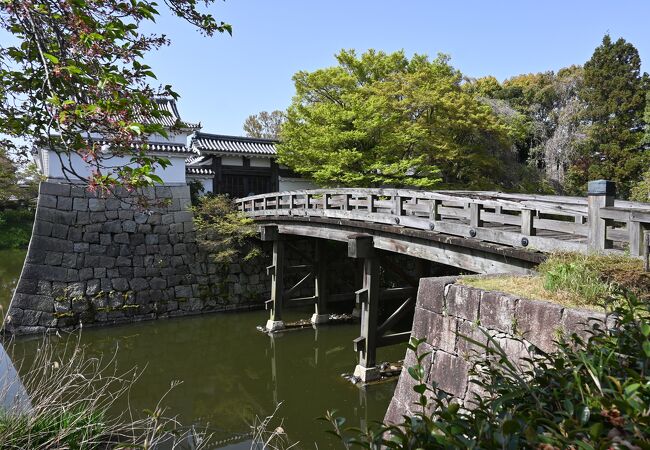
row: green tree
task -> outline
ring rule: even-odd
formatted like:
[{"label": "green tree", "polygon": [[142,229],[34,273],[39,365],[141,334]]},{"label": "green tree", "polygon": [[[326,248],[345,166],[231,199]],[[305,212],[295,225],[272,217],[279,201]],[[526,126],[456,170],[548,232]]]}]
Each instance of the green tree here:
[{"label": "green tree", "polygon": [[255,114],[248,116],[244,123],[243,128],[248,137],[267,139],[279,139],[281,127],[285,120],[285,112],[278,110],[276,110],[271,112],[263,111],[258,114]]},{"label": "green tree", "polygon": [[[143,61],[145,54],[169,43],[164,35],[151,35],[142,31],[141,25],[156,20],[158,4],[150,0],[133,1],[111,0],[5,0],[0,3],[0,27],[12,37],[0,49],[0,133],[12,139],[2,143],[5,149],[15,148],[19,140],[49,149],[62,157],[77,153],[93,168],[92,176],[85,178],[69,167],[66,175],[72,179],[84,179],[92,188],[107,189],[119,184],[132,189],[156,181],[155,167],[167,164],[163,158],[149,158],[133,149],[134,141],[146,141],[146,136],[152,133],[166,134],[162,123],[172,114],[157,107],[155,94],[177,96],[169,86],[152,87],[155,75]],[[230,26],[199,10],[197,0],[165,0],[164,4],[177,16],[190,22],[207,35],[231,31]],[[112,167],[98,142],[91,140],[91,136],[100,136],[111,142],[111,153],[130,155],[135,166]],[[200,3],[211,4],[215,0],[206,0]]]},{"label": "green tree", "polygon": [[438,186],[460,186],[474,188],[486,188],[500,185],[506,171],[499,158],[510,151],[507,126],[493,112],[491,108],[463,89],[461,74],[449,64],[449,58],[442,54],[432,61],[422,55],[415,55],[409,60],[402,51],[390,54],[371,50],[359,56],[351,50],[340,52],[336,57],[339,65],[310,72],[301,71],[294,75],[296,94],[288,110],[287,121],[282,128],[282,142],[278,147],[279,161],[322,185],[363,186],[413,186],[427,188]]},{"label": "green tree", "polygon": [[603,178],[615,181],[622,196],[629,195],[632,184],[641,178],[641,174],[650,161],[648,152],[641,143],[644,135],[644,122],[643,118],[647,85],[647,74],[642,74],[640,68],[641,62],[637,49],[630,43],[621,38],[613,42],[609,35],[605,35],[600,46],[596,48],[592,57],[584,66],[584,80],[579,94],[586,106],[582,114],[582,120],[587,128],[587,138],[581,146],[579,158],[572,168],[572,189],[577,192],[583,191],[587,181],[591,179]]}]

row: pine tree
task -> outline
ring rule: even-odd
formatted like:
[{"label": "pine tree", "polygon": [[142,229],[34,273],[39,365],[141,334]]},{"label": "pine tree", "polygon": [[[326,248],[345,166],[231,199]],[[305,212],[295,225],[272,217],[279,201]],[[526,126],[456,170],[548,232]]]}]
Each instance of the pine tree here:
[{"label": "pine tree", "polygon": [[639,179],[648,162],[648,153],[641,144],[644,132],[644,121],[645,95],[648,75],[640,71],[641,62],[637,49],[621,37],[613,43],[609,35],[605,35],[600,46],[596,48],[592,57],[584,66],[584,82],[579,94],[586,106],[581,120],[587,127],[587,137],[581,149],[581,156],[572,169],[574,190],[582,190],[589,179],[607,179],[615,181],[622,196],[627,196],[633,183]]}]

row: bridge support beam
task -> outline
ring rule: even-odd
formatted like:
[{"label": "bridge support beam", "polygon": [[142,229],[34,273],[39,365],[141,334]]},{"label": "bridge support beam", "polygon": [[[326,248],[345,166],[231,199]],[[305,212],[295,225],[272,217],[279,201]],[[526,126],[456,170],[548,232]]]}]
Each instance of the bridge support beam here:
[{"label": "bridge support beam", "polygon": [[363,262],[363,284],[361,289],[357,291],[357,301],[361,306],[361,336],[354,341],[355,348],[359,356],[358,363],[353,374],[365,382],[380,379],[380,369],[376,366],[377,328],[380,288],[379,281],[379,262],[374,250],[372,236],[366,235],[353,235],[348,242],[348,256],[354,258],[361,258]]},{"label": "bridge support beam", "polygon": [[272,265],[267,268],[267,273],[271,275],[271,300],[270,298],[271,308],[270,317],[265,326],[267,331],[276,331],[284,328],[284,323],[282,319],[284,290],[284,274],[285,252],[285,243],[281,238],[276,225],[268,225],[261,227],[261,237],[262,241],[273,241],[273,247]]},{"label": "bridge support beam", "polygon": [[315,307],[315,311],[311,318],[311,323],[316,324],[325,323],[329,321],[329,315],[327,311],[327,305],[329,294],[329,289],[327,277],[327,263],[328,259],[326,243],[323,239],[316,239],[315,244],[315,294],[316,300]]}]

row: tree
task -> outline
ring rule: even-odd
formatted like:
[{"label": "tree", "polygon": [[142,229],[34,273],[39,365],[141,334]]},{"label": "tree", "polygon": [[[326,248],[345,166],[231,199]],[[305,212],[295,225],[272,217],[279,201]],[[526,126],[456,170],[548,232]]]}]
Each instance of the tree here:
[{"label": "tree", "polygon": [[421,54],[408,59],[403,52],[388,54],[371,50],[358,57],[353,50],[340,52],[337,56],[338,66],[308,72],[302,71],[293,76],[296,94],[287,114],[287,121],[282,128],[282,142],[278,145],[279,162],[323,185],[364,186],[413,186],[427,188],[444,185],[483,188],[497,186],[507,170],[500,162],[504,153],[510,152],[509,129],[492,111],[490,107],[463,90],[461,74],[449,64],[448,57],[441,55],[432,61]]},{"label": "tree", "polygon": [[[85,180],[92,189],[108,189],[121,184],[131,189],[156,181],[155,167],[168,163],[162,158],[152,158],[134,150],[133,142],[146,140],[147,135],[154,133],[166,134],[161,122],[171,114],[156,107],[155,95],[178,96],[169,86],[154,88],[150,84],[156,78],[151,68],[143,63],[144,54],[169,43],[165,35],[151,35],[141,32],[141,26],[146,22],[155,22],[158,4],[150,0],[133,1],[111,0],[7,0],[0,3],[0,26],[14,37],[16,44],[0,47],[0,133],[15,139],[4,143],[5,149],[16,148],[16,139],[51,149],[63,160],[77,153],[93,168],[92,176],[84,178],[67,164],[66,176]],[[208,36],[218,32],[231,32],[230,26],[197,9],[198,0],[165,0],[164,4],[177,16],[188,21]],[[134,166],[112,167],[103,150],[104,143],[91,139],[98,136],[110,142],[112,154],[131,155]],[[207,6],[215,0],[204,0]]]},{"label": "tree", "polygon": [[258,114],[255,114],[248,116],[244,123],[243,128],[248,137],[279,140],[280,134],[280,130],[282,125],[286,119],[286,114],[282,111],[276,110],[271,112],[263,111]]},{"label": "tree", "polygon": [[609,35],[605,35],[601,45],[596,48],[591,58],[584,66],[584,81],[579,93],[585,107],[581,117],[583,123],[587,128],[587,137],[580,149],[579,158],[572,168],[572,181],[574,190],[581,192],[589,179],[605,178],[615,181],[622,196],[629,194],[632,183],[641,178],[641,174],[650,161],[648,152],[642,144],[644,125],[643,117],[648,76],[640,71],[641,62],[637,49],[621,37],[614,43]]}]

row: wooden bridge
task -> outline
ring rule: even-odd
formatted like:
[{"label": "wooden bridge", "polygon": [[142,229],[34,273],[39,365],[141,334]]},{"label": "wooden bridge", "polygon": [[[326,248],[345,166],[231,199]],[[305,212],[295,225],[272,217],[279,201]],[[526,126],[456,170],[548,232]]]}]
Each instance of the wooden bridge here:
[{"label": "wooden bridge", "polygon": [[[272,274],[271,317],[266,327],[270,331],[283,327],[282,309],[303,282],[311,277],[315,280],[315,293],[312,297],[298,299],[300,303],[311,302],[315,304],[314,323],[325,321],[328,301],[326,272],[321,243],[324,239],[348,242],[348,256],[362,260],[362,284],[355,294],[361,309],[361,336],[354,342],[359,355],[359,364],[355,373],[365,381],[378,377],[375,359],[376,347],[408,340],[409,332],[386,334],[398,320],[413,309],[419,277],[401,273],[408,285],[393,292],[380,290],[378,277],[380,264],[398,274],[400,268],[386,267],[390,262],[380,260],[377,250],[389,251],[443,264],[476,273],[531,273],[549,252],[559,251],[625,253],[635,256],[647,255],[650,224],[650,204],[615,200],[615,187],[612,182],[600,180],[589,183],[588,198],[468,191],[425,191],[394,189],[325,189],[283,192],[252,196],[236,200],[240,210],[260,224],[262,240],[273,242],[273,263],[268,270]],[[288,236],[317,237],[314,264],[306,269],[308,274],[296,285],[285,291],[284,242]],[[407,298],[383,324],[377,324],[377,311],[380,300],[390,295],[402,295]]]}]

